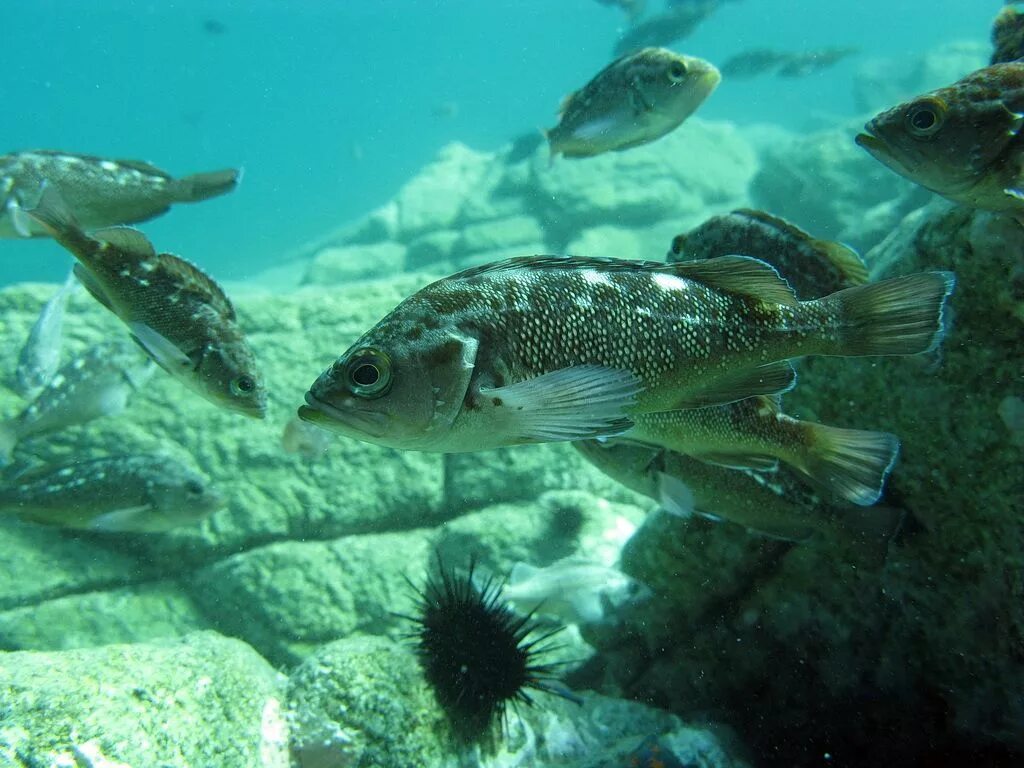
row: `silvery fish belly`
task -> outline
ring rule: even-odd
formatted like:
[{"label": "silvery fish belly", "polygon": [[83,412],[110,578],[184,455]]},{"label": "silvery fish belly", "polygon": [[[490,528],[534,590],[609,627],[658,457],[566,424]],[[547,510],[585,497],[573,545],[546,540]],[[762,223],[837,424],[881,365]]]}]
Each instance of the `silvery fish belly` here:
[{"label": "silvery fish belly", "polygon": [[176,178],[161,169],[141,161],[108,159],[59,151],[30,150],[0,156],[0,238],[47,236],[46,230],[25,213],[37,205],[45,182],[57,190],[84,229],[141,222],[165,213],[173,203],[198,201],[230,192],[238,183],[239,171],[231,169]]},{"label": "silvery fish belly", "polygon": [[405,300],[326,370],[309,390],[300,417],[360,439],[399,448],[452,452],[536,442],[573,440],[619,434],[632,425],[630,415],[724,403],[785,390],[794,385],[794,372],[786,359],[808,354],[855,355],[911,354],[931,349],[941,338],[942,308],[955,282],[949,273],[924,273],[844,290],[819,300],[798,302],[788,284],[766,263],[741,256],[674,264],[620,260],[539,256],[513,259],[469,270],[431,284]]}]

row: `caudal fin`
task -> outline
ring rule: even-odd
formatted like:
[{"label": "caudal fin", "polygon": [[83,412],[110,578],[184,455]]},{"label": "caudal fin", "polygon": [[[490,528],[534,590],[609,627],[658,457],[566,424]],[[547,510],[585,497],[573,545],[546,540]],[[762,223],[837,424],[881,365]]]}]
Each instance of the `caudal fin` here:
[{"label": "caudal fin", "polygon": [[945,304],[955,285],[954,273],[937,271],[911,275],[846,289],[821,299],[821,304],[834,311],[839,319],[839,345],[834,354],[846,356],[886,355],[904,355],[932,351],[938,347],[945,333]]},{"label": "caudal fin", "polygon": [[899,449],[899,440],[890,433],[844,429],[818,424],[809,423],[804,425],[807,432],[807,452],[793,466],[840,498],[857,505],[866,506],[876,503],[881,494],[885,480],[895,463]]},{"label": "caudal fin", "polygon": [[179,202],[197,202],[224,194],[233,190],[240,181],[241,172],[233,168],[219,171],[194,174],[175,180],[172,187],[175,200]]}]

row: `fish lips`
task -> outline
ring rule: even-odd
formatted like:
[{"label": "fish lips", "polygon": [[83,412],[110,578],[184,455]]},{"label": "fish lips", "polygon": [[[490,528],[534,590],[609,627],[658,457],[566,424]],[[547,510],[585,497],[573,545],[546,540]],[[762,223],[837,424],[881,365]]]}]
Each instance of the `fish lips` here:
[{"label": "fish lips", "polygon": [[305,394],[306,405],[300,407],[297,412],[300,419],[329,430],[349,434],[356,433],[378,438],[384,436],[388,425],[388,416],[383,413],[357,408],[357,401],[353,398],[345,398],[340,405],[331,404],[319,398],[310,391]]},{"label": "fish lips", "polygon": [[888,157],[888,152],[886,143],[875,135],[871,127],[871,122],[865,126],[865,131],[857,134],[855,138],[856,144],[869,152],[875,158],[881,160]]}]

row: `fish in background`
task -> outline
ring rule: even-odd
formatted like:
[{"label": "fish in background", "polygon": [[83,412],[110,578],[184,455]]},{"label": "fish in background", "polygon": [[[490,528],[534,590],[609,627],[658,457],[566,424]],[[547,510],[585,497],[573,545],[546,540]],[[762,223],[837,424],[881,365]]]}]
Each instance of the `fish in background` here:
[{"label": "fish in background", "polygon": [[646,586],[626,575],[616,568],[571,555],[542,568],[521,562],[515,564],[502,588],[502,597],[510,602],[519,613],[537,613],[554,616],[567,623],[584,624],[600,623],[609,609],[620,609],[647,596],[650,590]]},{"label": "fish in background", "polygon": [[790,54],[777,72],[780,77],[791,78],[799,78],[818,73],[834,66],[843,60],[859,52],[859,49],[851,47],[831,47]]},{"label": "fish in background", "polygon": [[64,319],[67,302],[77,285],[77,281],[72,270],[63,284],[44,305],[20,352],[14,379],[15,390],[25,399],[33,399],[51,379],[60,366]]},{"label": "fish in background", "polygon": [[847,57],[858,53],[858,49],[850,47],[826,47],[800,52],[790,52],[764,48],[745,50],[727,59],[720,68],[724,77],[739,79],[751,78],[765,74],[774,73],[781,77],[796,78],[808,76],[832,67]]},{"label": "fish in background", "polygon": [[54,187],[48,187],[30,215],[79,260],[74,272],[91,295],[126,324],[133,338],[162,369],[217,406],[262,419],[266,412],[266,392],[254,356],[238,323],[233,305],[217,283],[196,266],[175,255],[156,252],[148,239],[139,231],[123,227],[101,230],[91,237],[82,230]]},{"label": "fish in background", "polygon": [[603,5],[617,7],[626,13],[631,22],[635,22],[638,18],[642,16],[646,9],[646,0],[597,0],[597,2]]},{"label": "fish in background", "polygon": [[701,23],[715,12],[721,4],[722,0],[688,0],[669,4],[665,11],[638,22],[625,31],[614,46],[614,55],[620,57],[650,46],[667,46],[691,35]]},{"label": "fish in background", "polygon": [[1024,61],[997,64],[975,71],[953,84],[927,93],[882,112],[869,121],[855,141],[877,160],[904,177],[952,201],[968,207],[1011,214],[1019,221],[1024,221],[1024,157],[1021,130],[1024,125]]},{"label": "fish in background", "polygon": [[31,403],[18,415],[0,423],[0,465],[8,462],[15,447],[24,439],[53,433],[123,411],[131,395],[148,381],[154,370],[153,366],[134,346],[124,342],[104,342],[91,347],[62,366],[46,384]]},{"label": "fish in background", "polygon": [[458,452],[538,442],[565,441],[618,435],[632,426],[631,415],[727,403],[791,389],[796,377],[788,358],[819,354],[841,356],[915,354],[936,348],[944,333],[943,311],[956,279],[948,272],[921,273],[847,289],[816,300],[799,302],[791,288],[768,263],[738,256],[672,264],[597,258],[541,256],[511,259],[473,268],[435,282],[411,295],[353,344],[312,385],[298,414],[307,421],[367,442],[411,450]]},{"label": "fish in background", "polygon": [[622,435],[623,439],[653,445],[724,466],[774,472],[780,460],[837,498],[858,505],[872,505],[881,496],[885,480],[895,463],[899,450],[899,440],[890,433],[838,428],[792,418],[782,413],[777,398],[761,396],[712,407],[633,415],[634,426]]},{"label": "fish in background", "polygon": [[1008,2],[997,15],[994,21],[991,36],[994,50],[989,63],[993,64],[1011,62],[1024,57],[1024,13],[1013,4]]},{"label": "fish in background", "polygon": [[849,287],[865,284],[868,280],[868,268],[858,253],[842,243],[817,239],[790,222],[762,211],[749,209],[739,209],[726,214],[711,217],[692,230],[673,239],[667,258],[669,262],[708,259],[731,254],[743,254],[767,262],[783,275],[801,299],[818,298]]},{"label": "fish in background", "polygon": [[313,425],[302,420],[298,416],[294,416],[286,423],[281,436],[281,447],[287,453],[296,454],[305,458],[316,458],[322,456],[330,444],[329,434]]},{"label": "fish in background", "polygon": [[777,70],[789,58],[789,54],[785,52],[766,48],[757,48],[742,51],[730,57],[721,64],[720,71],[724,77],[732,79],[743,79],[750,78]]},{"label": "fish in background", "polygon": [[124,533],[157,533],[196,523],[225,505],[225,498],[212,487],[203,475],[167,455],[120,455],[35,468],[4,480],[0,485],[0,515],[11,515],[28,522],[72,529]]},{"label": "fish in background", "polygon": [[714,520],[726,520],[761,534],[794,542],[814,540],[836,541],[852,545],[875,560],[883,559],[889,541],[897,533],[904,518],[904,511],[885,506],[864,507],[832,504],[824,500],[783,465],[773,474],[731,469],[697,460],[672,451],[623,441],[594,441],[573,442],[574,447],[600,471],[632,490],[653,500],[669,513],[682,518],[695,514]]},{"label": "fish in background", "polygon": [[27,211],[37,205],[43,190],[44,182],[56,190],[75,213],[81,227],[88,229],[141,222],[166,213],[174,203],[196,202],[227,193],[234,189],[240,178],[240,171],[233,169],[195,174],[176,179],[157,167],[136,160],[115,160],[51,150],[32,150],[0,155],[0,238],[48,236],[47,229],[27,215]]},{"label": "fish in background", "polygon": [[720,80],[718,69],[700,58],[680,55],[661,48],[647,48],[614,60],[581,89],[566,96],[561,105],[558,124],[546,132],[552,158],[560,154],[574,158],[588,157],[611,151],[620,151],[651,142],[671,132],[693,113],[716,88]]}]

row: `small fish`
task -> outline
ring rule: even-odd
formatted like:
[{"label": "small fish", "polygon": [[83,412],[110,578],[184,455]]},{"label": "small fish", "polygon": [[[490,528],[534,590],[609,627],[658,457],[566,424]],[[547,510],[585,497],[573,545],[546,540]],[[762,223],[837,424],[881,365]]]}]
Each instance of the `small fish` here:
[{"label": "small fish", "polygon": [[620,151],[654,141],[675,129],[714,91],[720,80],[718,69],[700,58],[680,55],[664,49],[647,48],[613,61],[581,89],[568,95],[562,102],[558,124],[546,132],[552,158],[560,154],[574,158],[594,156],[609,151]]},{"label": "small fish", "polygon": [[65,282],[44,305],[21,350],[15,373],[16,391],[26,399],[33,399],[53,376],[60,364],[64,317],[67,301],[77,285],[77,281],[72,271]]},{"label": "small fish", "polygon": [[725,466],[774,471],[779,460],[845,502],[866,506],[875,503],[881,495],[885,480],[895,463],[899,449],[899,439],[888,433],[838,428],[792,418],[782,413],[776,398],[762,396],[714,407],[635,415],[633,428],[623,434],[623,439],[645,443]]},{"label": "small fish", "polygon": [[541,613],[555,616],[567,623],[586,624],[599,623],[604,617],[607,606],[618,608],[643,597],[648,589],[614,567],[570,556],[545,567],[537,567],[521,562],[514,565],[501,594],[521,613]]},{"label": "small fish", "polygon": [[143,533],[156,533],[195,523],[224,506],[225,500],[201,474],[166,455],[127,455],[107,457],[30,470],[0,484],[0,514],[13,515],[23,520],[40,524],[95,531]]},{"label": "small fish", "polygon": [[725,61],[720,68],[722,75],[727,78],[733,79],[750,78],[774,71],[789,59],[790,54],[778,50],[763,48],[744,50],[734,55]]},{"label": "small fish", "polygon": [[848,57],[857,53],[859,49],[847,47],[834,47],[789,54],[776,73],[781,77],[794,78],[804,77],[828,69]]},{"label": "small fish", "polygon": [[600,4],[608,6],[613,6],[618,8],[625,12],[631,21],[635,22],[638,18],[642,16],[646,8],[646,0],[597,0]]},{"label": "small fish", "polygon": [[1024,11],[1007,3],[999,12],[994,21],[991,36],[994,49],[990,63],[995,64],[1016,61],[1024,56]]},{"label": "small fish", "polygon": [[632,26],[620,37],[614,48],[614,56],[626,55],[648,46],[667,46],[691,35],[702,22],[713,14],[721,4],[721,0],[689,0],[688,2],[674,4],[661,13],[650,17]]},{"label": "small fish", "polygon": [[47,230],[26,215],[27,210],[36,206],[42,193],[44,182],[57,190],[61,197],[74,211],[82,227],[88,229],[141,222],[165,214],[173,203],[196,202],[226,193],[234,189],[240,177],[239,171],[233,169],[196,174],[177,179],[150,164],[133,160],[114,160],[50,150],[30,150],[0,156],[0,238],[47,236]]},{"label": "small fish", "polygon": [[61,367],[28,406],[17,416],[0,423],[0,465],[7,462],[18,443],[26,438],[54,433],[75,425],[85,424],[95,419],[120,413],[124,409],[131,394],[147,382],[153,371],[153,366],[137,349],[126,342],[108,342],[93,346]]},{"label": "small fish", "polygon": [[764,260],[787,279],[800,299],[818,298],[845,288],[866,283],[868,279],[867,267],[857,252],[842,243],[817,239],[786,220],[758,210],[740,209],[727,214],[712,217],[688,233],[679,235],[673,241],[666,259],[671,262],[705,259],[732,254],[741,254]]},{"label": "small fish", "polygon": [[281,446],[284,451],[291,454],[297,454],[305,458],[316,458],[322,456],[329,446],[330,441],[328,433],[303,420],[294,415],[284,427],[281,438]]},{"label": "small fish", "polygon": [[1020,134],[1024,121],[1024,60],[993,65],[973,72],[952,85],[938,89],[882,112],[867,123],[864,132],[857,135],[857,143],[890,169],[948,199],[971,208],[1008,212],[1024,222],[1024,156]]},{"label": "small fish", "polygon": [[671,514],[682,517],[695,514],[714,520],[727,520],[757,533],[795,542],[803,542],[813,538],[850,543],[882,559],[889,540],[897,533],[905,514],[900,510],[884,506],[854,507],[827,503],[783,465],[774,473],[750,472],[707,463],[668,450],[626,442],[580,441],[572,444],[584,457],[605,474],[634,491],[650,498]]},{"label": "small fish", "polygon": [[82,231],[54,188],[47,188],[31,216],[45,227],[57,241],[76,257],[75,274],[93,297],[125,323],[138,345],[163,369],[213,404],[257,418],[266,416],[266,392],[251,349],[239,327],[233,305],[217,283],[196,266],[170,253],[157,254],[148,239],[139,231],[125,227],[101,230],[92,238]]},{"label": "small fish", "polygon": [[367,442],[412,450],[458,452],[537,442],[576,440],[621,434],[632,426],[631,415],[728,403],[757,395],[779,393],[792,387],[796,379],[789,358],[815,354],[846,356],[912,354],[934,349],[944,335],[943,308],[956,280],[950,272],[922,273],[843,290],[821,299],[799,302],[788,284],[767,263],[741,256],[672,264],[615,259],[539,256],[512,259],[473,268],[435,282],[410,296],[358,340],[312,386],[299,413],[303,419]]},{"label": "small fish", "polygon": [[203,30],[210,35],[219,36],[225,34],[228,30],[227,26],[222,22],[213,18],[208,18],[203,21],[202,26]]}]

